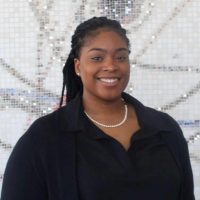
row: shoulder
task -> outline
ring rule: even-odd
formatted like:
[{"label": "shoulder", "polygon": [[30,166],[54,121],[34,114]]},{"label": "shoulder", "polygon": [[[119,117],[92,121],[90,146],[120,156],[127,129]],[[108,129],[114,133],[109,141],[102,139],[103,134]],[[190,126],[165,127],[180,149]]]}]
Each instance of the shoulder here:
[{"label": "shoulder", "polygon": [[155,109],[144,105],[137,99],[128,94],[122,94],[125,96],[123,96],[128,103],[132,104],[135,109],[138,116],[145,124],[153,128],[155,128],[161,130],[170,130],[178,134],[182,134],[181,130],[179,126],[179,125],[174,118],[167,113]]},{"label": "shoulder", "polygon": [[145,108],[149,114],[149,116],[154,117],[154,119],[158,121],[159,122],[161,122],[167,126],[174,129],[178,129],[180,128],[176,120],[169,114],[165,112],[157,110],[153,108],[145,106]]},{"label": "shoulder", "polygon": [[17,143],[17,145],[19,144],[21,145],[26,144],[27,148],[31,148],[31,147],[39,145],[41,146],[45,144],[45,143],[49,143],[50,141],[55,139],[60,134],[61,134],[60,128],[61,126],[61,121],[63,121],[64,113],[64,108],[61,108],[47,115],[41,117],[35,120],[26,131],[19,139]]},{"label": "shoulder", "polygon": [[59,109],[47,115],[41,117],[35,120],[30,126],[27,131],[29,133],[35,132],[35,134],[39,134],[43,132],[44,133],[48,131],[50,133],[58,129],[59,125],[59,121],[61,116],[62,110],[63,109]]},{"label": "shoulder", "polygon": [[73,134],[69,133],[76,132],[79,128],[80,130],[79,115],[79,111],[80,105],[81,105],[79,96],[77,96],[74,100],[69,102],[68,104],[49,114],[41,117],[35,120],[21,137],[18,143],[23,143],[21,142],[27,143],[29,142],[39,147],[44,146],[58,145],[61,141],[63,138],[67,141],[71,140],[69,138],[73,139]]},{"label": "shoulder", "polygon": [[35,132],[48,131],[52,132],[51,131],[57,128],[59,124],[58,125],[59,116],[61,111],[60,110],[56,110],[58,111],[55,111],[47,115],[41,117],[35,120],[30,126],[27,131],[28,132]]},{"label": "shoulder", "polygon": [[152,117],[156,124],[156,120],[158,127],[160,124],[162,128],[163,126],[165,129],[170,131],[177,135],[177,136],[182,137],[183,137],[183,134],[181,129],[177,121],[169,114],[165,112],[156,110],[152,108],[148,107],[146,107],[147,111],[149,112],[151,117]]}]

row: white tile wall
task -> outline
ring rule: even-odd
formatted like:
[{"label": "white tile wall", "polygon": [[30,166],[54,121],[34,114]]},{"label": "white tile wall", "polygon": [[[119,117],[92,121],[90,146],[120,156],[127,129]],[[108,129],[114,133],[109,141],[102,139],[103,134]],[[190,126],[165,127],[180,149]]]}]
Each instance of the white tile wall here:
[{"label": "white tile wall", "polygon": [[[180,123],[187,141],[188,139],[194,176],[196,200],[200,200],[200,158],[199,154],[200,148],[200,80],[200,45],[200,1],[180,0],[157,1],[153,0],[137,0],[133,1],[123,0],[112,1],[104,0],[78,0],[68,1],[62,0],[58,1],[54,0],[47,1],[33,0],[0,0],[0,123],[0,189],[6,163],[13,146],[18,139],[36,118],[52,111],[57,107],[62,83],[62,68],[69,51],[71,36],[77,24],[90,17],[103,15],[120,21],[127,30],[131,43],[131,61],[133,65],[130,82],[127,91],[147,105],[162,109],[170,114]],[[36,91],[37,84],[41,89],[41,94]],[[45,96],[45,92],[50,93],[49,97]],[[175,100],[181,100],[180,104]],[[34,111],[36,106],[38,110]]]}]

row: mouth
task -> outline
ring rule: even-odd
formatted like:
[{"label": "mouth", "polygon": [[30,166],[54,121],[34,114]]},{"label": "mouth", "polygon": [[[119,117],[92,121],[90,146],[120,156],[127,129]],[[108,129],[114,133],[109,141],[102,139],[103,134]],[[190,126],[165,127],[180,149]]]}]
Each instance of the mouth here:
[{"label": "mouth", "polygon": [[98,78],[98,80],[104,84],[109,86],[113,86],[117,84],[119,82],[120,78],[116,77],[111,77],[107,78],[103,77],[102,78]]}]

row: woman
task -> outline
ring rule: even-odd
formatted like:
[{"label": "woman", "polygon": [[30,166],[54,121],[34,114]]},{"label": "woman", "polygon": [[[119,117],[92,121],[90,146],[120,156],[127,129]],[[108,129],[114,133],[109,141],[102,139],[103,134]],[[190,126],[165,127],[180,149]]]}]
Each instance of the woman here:
[{"label": "woman", "polygon": [[129,52],[130,45],[125,31],[117,21],[108,19],[104,17],[94,17],[80,24],[72,37],[71,50],[63,71],[64,77],[61,106],[65,88],[67,92],[67,105],[48,115],[37,120],[33,124],[17,143],[11,155],[6,168],[2,191],[2,200],[98,200],[145,200],[149,199],[156,200],[194,200],[193,189],[193,180],[187,145],[182,133],[175,120],[166,114],[144,106],[137,100],[124,92],[128,82],[130,73]]}]

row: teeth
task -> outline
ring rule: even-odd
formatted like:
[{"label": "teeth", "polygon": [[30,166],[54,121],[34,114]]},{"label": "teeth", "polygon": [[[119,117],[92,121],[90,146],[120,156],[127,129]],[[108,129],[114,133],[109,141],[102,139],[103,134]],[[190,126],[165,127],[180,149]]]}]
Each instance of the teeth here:
[{"label": "teeth", "polygon": [[113,83],[117,81],[117,78],[111,78],[113,79],[109,78],[110,79],[106,78],[101,78],[100,80],[103,82],[109,83]]}]

